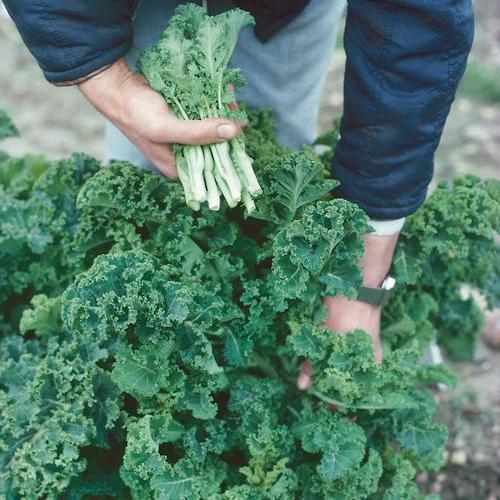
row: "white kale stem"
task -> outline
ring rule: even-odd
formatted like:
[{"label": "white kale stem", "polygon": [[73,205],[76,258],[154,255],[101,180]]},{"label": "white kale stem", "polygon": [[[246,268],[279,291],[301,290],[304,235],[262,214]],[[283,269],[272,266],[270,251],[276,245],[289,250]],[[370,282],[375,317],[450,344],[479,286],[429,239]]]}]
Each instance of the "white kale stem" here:
[{"label": "white kale stem", "polygon": [[183,147],[185,157],[187,162],[189,175],[189,181],[196,201],[201,202],[199,203],[206,201],[207,196],[203,173],[204,167],[204,159],[202,150],[200,146],[187,145]]},{"label": "white kale stem", "polygon": [[241,197],[248,214],[250,214],[256,209],[255,204],[253,198],[249,192],[248,185],[247,181],[241,170],[241,169],[237,163],[234,163],[235,169],[241,181],[242,186],[241,193]]},{"label": "white kale stem", "polygon": [[228,143],[225,140],[224,142],[216,143],[210,146],[216,162],[216,168],[219,169],[222,176],[226,182],[232,197],[238,201],[241,201],[241,183],[239,179],[230,156]]},{"label": "white kale stem", "polygon": [[217,89],[218,105],[220,111],[221,111],[225,108],[223,108],[222,99],[222,85],[223,73],[221,72],[218,79]]},{"label": "white kale stem", "polygon": [[176,156],[177,171],[179,176],[179,179],[183,187],[186,203],[190,207],[194,210],[199,210],[200,206],[199,203],[195,199],[194,194],[191,188],[191,184],[189,178],[188,168],[187,163],[182,153],[180,151]]},{"label": "white kale stem", "polygon": [[185,120],[189,120],[189,118],[187,114],[182,105],[175,95],[171,94],[172,101],[175,103],[181,115]]},{"label": "white kale stem", "polygon": [[[182,177],[179,171],[179,178],[183,185],[186,197],[186,204],[196,211],[200,209],[200,203],[206,201],[207,195],[204,180],[204,159],[203,152],[200,146],[193,146],[187,145],[182,147],[184,164],[183,168]],[[182,105],[175,95],[170,94],[172,101],[177,107],[181,115],[186,120],[190,120]]]},{"label": "white kale stem", "polygon": [[207,197],[208,205],[211,210],[219,210],[220,206],[220,195],[214,175],[214,162],[210,148],[207,145],[202,147],[204,159],[204,175],[207,191]]},{"label": "white kale stem", "polygon": [[250,194],[245,187],[243,187],[242,192],[242,200],[248,214],[250,214],[256,209],[255,204]]},{"label": "white kale stem", "polygon": [[238,138],[235,138],[230,141],[232,148],[232,154],[235,165],[239,166],[239,171],[243,175],[245,180],[244,184],[246,185],[249,192],[254,197],[262,194],[262,189],[254,172],[251,159],[247,154],[241,142]]},{"label": "white kale stem", "polygon": [[[227,142],[208,145],[204,147],[211,153],[211,157],[213,161],[212,166],[212,172],[220,191],[223,195],[230,207],[235,207],[241,198],[241,183],[240,183],[229,155],[229,150],[225,151]],[[204,118],[210,116],[215,118],[221,115],[210,106],[207,99],[205,99],[206,107],[206,112],[200,113],[200,117]],[[208,181],[207,188],[208,190]]]},{"label": "white kale stem", "polygon": [[237,206],[239,200],[235,200],[232,196],[229,190],[226,182],[217,169],[215,167],[214,172],[214,176],[216,180],[218,186],[221,192],[229,206],[229,207],[233,208]]},{"label": "white kale stem", "polygon": [[[225,170],[228,161],[236,171],[240,184],[245,184],[251,196],[255,197],[262,194],[262,189],[254,172],[252,164],[252,160],[248,155],[245,150],[244,144],[241,138],[237,137],[226,143],[220,143],[219,150],[219,155],[223,163]],[[209,113],[213,116],[217,116],[217,112],[214,109],[207,106]],[[228,114],[229,107],[227,105],[220,110]],[[231,152],[221,151],[227,147],[231,147]],[[230,172],[234,169],[230,169],[225,175],[230,177]],[[228,160],[224,160],[227,156]]]}]

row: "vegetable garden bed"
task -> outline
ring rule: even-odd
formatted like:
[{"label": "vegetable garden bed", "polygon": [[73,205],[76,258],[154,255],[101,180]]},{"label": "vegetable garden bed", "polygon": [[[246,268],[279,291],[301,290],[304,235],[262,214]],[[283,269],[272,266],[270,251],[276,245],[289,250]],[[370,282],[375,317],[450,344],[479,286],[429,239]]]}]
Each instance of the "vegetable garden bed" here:
[{"label": "vegetable garden bed", "polygon": [[[370,337],[361,331],[341,336],[321,327],[325,312],[320,297],[342,293],[354,296],[361,279],[356,261],[362,252],[361,236],[368,228],[366,216],[357,206],[329,195],[334,183],[327,174],[331,150],[318,157],[310,150],[290,154],[275,139],[269,112],[251,112],[246,145],[263,191],[250,217],[241,208],[194,212],[186,206],[182,186],[119,161],[103,169],[97,161],[82,154],[55,162],[36,157],[0,157],[0,402],[0,493],[8,498],[194,498],[227,499],[417,498],[416,472],[441,467],[447,430],[433,421],[436,405],[428,384],[453,383],[454,378],[443,366],[423,367],[418,364],[421,352],[435,335],[452,355],[471,351],[481,314],[471,299],[460,297],[463,282],[481,290],[491,305],[499,298],[494,279],[498,272],[498,248],[492,239],[499,220],[499,183],[466,176],[441,185],[414,216],[409,217],[398,246],[393,271],[398,279],[398,292],[383,316],[384,361],[375,365]],[[303,359],[311,359],[316,373],[313,391],[299,392],[293,381]],[[4,136],[15,131],[4,116],[0,128]],[[329,411],[332,400],[338,411]]]}]

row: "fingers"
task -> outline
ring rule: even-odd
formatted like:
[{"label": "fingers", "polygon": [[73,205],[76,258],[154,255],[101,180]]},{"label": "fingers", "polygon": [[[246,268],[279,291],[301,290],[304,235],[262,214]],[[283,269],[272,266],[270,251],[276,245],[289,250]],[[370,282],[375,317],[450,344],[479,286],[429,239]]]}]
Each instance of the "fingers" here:
[{"label": "fingers", "polygon": [[296,384],[299,390],[306,390],[310,388],[313,384],[312,378],[313,374],[311,363],[310,361],[306,361],[302,364],[301,371],[297,377]]},{"label": "fingers", "polygon": [[[302,364],[301,371],[298,377],[297,376],[296,384],[299,390],[306,390],[313,386],[313,382],[312,378],[313,374],[311,362],[308,360]],[[334,412],[338,409],[336,405],[332,404],[328,404],[330,411]]]},{"label": "fingers", "polygon": [[170,179],[175,180],[179,179],[176,167],[175,156],[170,146],[163,144],[159,144],[149,141],[134,141],[138,147],[157,168],[164,175]]},{"label": "fingers", "polygon": [[169,147],[163,145],[151,144],[148,156],[154,164],[160,171],[164,175],[169,178],[173,180],[177,180],[178,176],[175,159],[175,156]]},{"label": "fingers", "polygon": [[134,130],[145,138],[156,143],[171,144],[189,144],[204,145],[229,140],[241,133],[244,124],[225,118],[209,118],[201,120],[186,120],[177,118],[171,111],[162,96],[143,82],[139,87],[139,91],[134,94],[132,101],[127,103],[128,117],[125,121],[125,127]]},{"label": "fingers", "polygon": [[223,119],[185,120],[180,120],[170,116],[164,123],[162,128],[153,140],[157,142],[185,144],[194,144],[198,145],[209,144],[231,139],[238,135],[242,130],[243,124]]}]

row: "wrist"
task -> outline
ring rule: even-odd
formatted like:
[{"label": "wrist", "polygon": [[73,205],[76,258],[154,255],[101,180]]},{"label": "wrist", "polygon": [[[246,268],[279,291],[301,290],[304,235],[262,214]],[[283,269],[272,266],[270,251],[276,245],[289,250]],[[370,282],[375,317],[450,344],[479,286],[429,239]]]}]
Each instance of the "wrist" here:
[{"label": "wrist", "polygon": [[369,287],[379,287],[389,272],[392,263],[392,259],[399,233],[387,236],[382,236],[369,233],[364,236],[365,248],[365,255],[360,261],[362,269],[363,285]]},{"label": "wrist", "polygon": [[99,72],[78,85],[79,89],[89,102],[100,112],[115,123],[123,121],[123,117],[119,115],[122,108],[120,100],[123,88],[126,87],[135,75],[130,69],[124,59],[121,58],[108,67]]}]

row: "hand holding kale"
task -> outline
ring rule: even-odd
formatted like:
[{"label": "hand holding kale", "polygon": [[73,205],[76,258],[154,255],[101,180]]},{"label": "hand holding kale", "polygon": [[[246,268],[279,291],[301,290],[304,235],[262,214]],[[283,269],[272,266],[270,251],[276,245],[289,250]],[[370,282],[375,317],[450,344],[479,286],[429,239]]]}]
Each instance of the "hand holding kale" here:
[{"label": "hand holding kale", "polygon": [[[154,89],[162,95],[177,117],[184,120],[201,120],[213,118],[220,118],[243,121],[246,117],[241,110],[232,110],[230,106],[234,97],[228,86],[239,86],[245,81],[239,70],[228,68],[229,61],[236,44],[239,31],[243,27],[253,23],[253,17],[244,10],[234,9],[216,16],[208,16],[204,9],[194,4],[186,4],[178,7],[158,43],[143,52],[138,62],[138,67]],[[230,207],[235,207],[241,200],[250,214],[255,208],[253,198],[261,194],[262,190],[253,170],[251,158],[246,154],[242,137],[231,138],[222,136],[230,141],[200,141],[194,145],[174,146],[178,175],[184,189],[187,204],[196,211],[206,200],[211,210],[219,210],[221,192]]]},{"label": "hand holding kale", "polygon": [[80,89],[93,106],[116,125],[164,175],[172,179],[178,179],[172,143],[193,144],[202,144],[211,143],[236,136],[241,130],[241,125],[228,119],[185,120],[176,118],[164,100],[147,82],[143,76],[132,72],[124,60],[120,59],[103,72],[81,84]]}]

